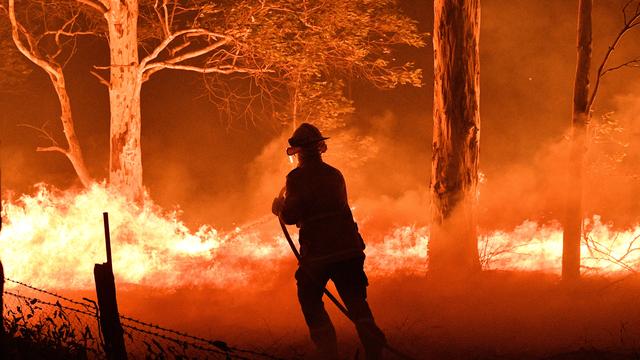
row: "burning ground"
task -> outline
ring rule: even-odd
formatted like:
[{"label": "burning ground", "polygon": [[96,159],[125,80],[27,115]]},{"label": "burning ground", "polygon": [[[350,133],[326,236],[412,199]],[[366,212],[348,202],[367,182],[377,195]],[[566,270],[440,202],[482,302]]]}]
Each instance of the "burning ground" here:
[{"label": "burning ground", "polygon": [[[167,212],[148,199],[141,204],[132,203],[104,185],[95,184],[88,189],[76,191],[62,191],[39,184],[34,195],[23,195],[3,205],[3,230],[0,236],[1,253],[7,274],[36,286],[52,288],[91,288],[93,263],[104,262],[102,218],[96,214],[109,211],[113,241],[114,265],[117,279],[121,282],[165,289],[185,286],[230,288],[250,286],[267,287],[273,285],[263,268],[267,263],[274,272],[291,260],[284,238],[273,216],[265,215],[252,222],[223,232],[205,224],[192,232],[180,219],[180,211]],[[414,222],[401,225],[385,223],[385,217],[401,214],[385,201],[375,209],[363,204],[364,211],[355,201],[353,210],[368,244],[367,272],[374,278],[423,275],[426,269],[429,229]],[[517,270],[559,275],[562,254],[562,227],[556,222],[541,223],[531,220],[526,220],[509,231],[499,230],[483,231],[479,237],[479,249],[484,270]],[[584,221],[587,234],[582,248],[584,273],[605,276],[625,275],[640,268],[640,225],[622,230],[602,221],[599,215]],[[403,197],[399,202],[405,206],[409,199]]]},{"label": "burning ground", "polygon": [[[369,300],[393,344],[420,358],[427,356],[445,359],[463,358],[472,353],[481,358],[535,358],[567,352],[567,358],[626,357],[637,349],[640,316],[635,302],[640,280],[634,275],[639,267],[635,241],[640,235],[640,228],[619,229],[595,216],[588,221],[589,237],[582,247],[585,281],[571,288],[559,282],[562,230],[558,223],[527,220],[510,230],[492,230],[481,233],[479,248],[485,272],[473,278],[436,280],[426,277],[428,227],[413,222],[399,225],[388,218],[412,212],[401,208],[422,198],[417,194],[406,194],[399,200],[353,202],[354,212],[368,244],[366,266],[370,281]],[[260,349],[290,358],[312,353],[296,300],[292,276],[296,264],[271,214],[228,230],[218,230],[206,225],[191,231],[183,222],[179,211],[167,212],[148,199],[141,205],[133,205],[98,183],[87,190],[62,191],[40,184],[32,194],[14,197],[3,204],[4,225],[0,241],[6,274],[12,278],[79,298],[93,297],[92,264],[105,261],[100,211],[110,212],[115,270],[121,313],[214,339],[223,339],[235,345]],[[357,340],[351,325],[333,308],[330,313],[338,326],[343,352],[356,354]]]}]

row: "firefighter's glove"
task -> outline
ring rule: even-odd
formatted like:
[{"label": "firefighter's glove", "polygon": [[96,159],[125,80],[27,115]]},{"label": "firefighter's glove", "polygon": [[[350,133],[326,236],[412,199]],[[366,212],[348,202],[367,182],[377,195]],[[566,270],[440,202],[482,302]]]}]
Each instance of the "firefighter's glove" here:
[{"label": "firefighter's glove", "polygon": [[284,197],[281,196],[279,197],[274,198],[272,205],[272,213],[277,216],[280,216],[280,214],[284,205]]}]

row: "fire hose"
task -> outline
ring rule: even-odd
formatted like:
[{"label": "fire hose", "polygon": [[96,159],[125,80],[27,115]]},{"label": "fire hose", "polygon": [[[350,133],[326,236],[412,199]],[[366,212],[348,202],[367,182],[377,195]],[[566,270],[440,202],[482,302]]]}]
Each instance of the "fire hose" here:
[{"label": "fire hose", "polygon": [[[326,288],[323,288],[323,292],[349,320],[355,324],[356,324],[356,320],[351,317],[346,307]],[[279,215],[278,217],[279,222],[285,237],[293,253],[298,261],[299,262],[301,261],[301,257],[299,252],[291,237],[285,224]],[[414,360],[413,358],[407,355],[396,349],[384,341],[382,344],[384,348],[399,358],[407,360]]]}]

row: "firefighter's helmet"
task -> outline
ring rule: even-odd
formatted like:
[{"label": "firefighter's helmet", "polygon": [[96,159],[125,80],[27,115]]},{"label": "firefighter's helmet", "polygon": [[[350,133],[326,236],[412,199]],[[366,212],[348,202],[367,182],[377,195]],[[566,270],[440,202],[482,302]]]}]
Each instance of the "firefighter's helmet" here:
[{"label": "firefighter's helmet", "polygon": [[304,148],[312,146],[316,144],[329,138],[323,136],[318,128],[308,123],[302,123],[294,132],[291,138],[288,139],[290,147],[286,149],[288,155],[293,155],[299,152]]}]

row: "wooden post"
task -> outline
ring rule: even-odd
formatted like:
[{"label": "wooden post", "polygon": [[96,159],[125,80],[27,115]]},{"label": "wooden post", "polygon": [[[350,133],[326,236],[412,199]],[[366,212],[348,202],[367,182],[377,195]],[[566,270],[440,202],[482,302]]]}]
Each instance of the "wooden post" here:
[{"label": "wooden post", "polygon": [[4,283],[5,281],[3,267],[0,260],[0,354],[4,354],[6,349],[5,348],[5,340],[4,319],[3,295],[4,293]]},{"label": "wooden post", "polygon": [[120,321],[117,304],[115,283],[111,259],[111,248],[108,217],[108,213],[103,213],[105,233],[105,238],[107,257],[107,262],[102,264],[95,264],[94,273],[99,310],[99,320],[104,339],[104,348],[107,358],[111,360],[118,360],[127,359],[127,355],[124,340],[124,333]]},{"label": "wooden post", "polygon": [[[0,354],[4,354],[6,349],[5,348],[5,342],[4,319],[4,305],[3,301],[4,287],[4,273],[2,263],[0,260]],[[2,157],[1,146],[2,144],[0,139],[0,233],[2,229],[2,209],[3,211],[2,202]]]}]

